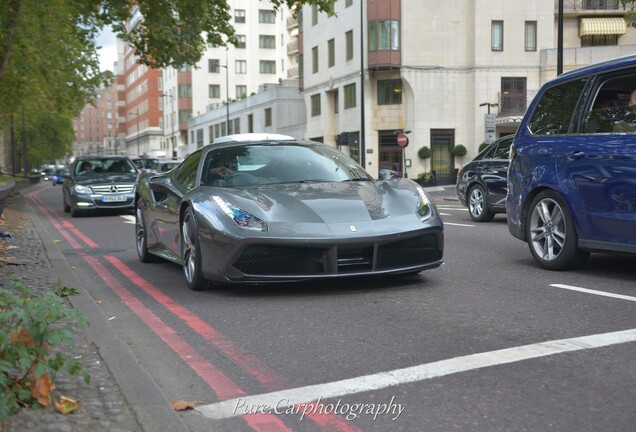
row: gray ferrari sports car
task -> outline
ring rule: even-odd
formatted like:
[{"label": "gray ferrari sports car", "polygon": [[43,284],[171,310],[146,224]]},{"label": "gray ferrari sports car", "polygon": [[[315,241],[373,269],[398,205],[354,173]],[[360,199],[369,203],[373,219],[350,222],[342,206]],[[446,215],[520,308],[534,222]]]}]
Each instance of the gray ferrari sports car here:
[{"label": "gray ferrari sports car", "polygon": [[443,223],[434,205],[422,188],[411,180],[400,178],[376,181],[357,163],[334,147],[313,141],[298,140],[282,135],[245,134],[224,137],[192,153],[175,169],[166,173],[145,173],[139,176],[136,186],[136,235],[138,256],[143,263],[160,257],[182,265],[187,285],[194,290],[206,288],[210,283],[273,282],[367,275],[410,274],[441,266],[443,258]]}]

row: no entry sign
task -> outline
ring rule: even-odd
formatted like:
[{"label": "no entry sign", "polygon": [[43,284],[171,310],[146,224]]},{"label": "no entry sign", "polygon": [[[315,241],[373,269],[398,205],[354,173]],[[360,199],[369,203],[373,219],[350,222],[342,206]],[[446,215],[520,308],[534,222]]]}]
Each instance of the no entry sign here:
[{"label": "no entry sign", "polygon": [[397,137],[397,142],[400,147],[405,147],[408,145],[409,141],[408,136],[404,133],[400,133]]}]

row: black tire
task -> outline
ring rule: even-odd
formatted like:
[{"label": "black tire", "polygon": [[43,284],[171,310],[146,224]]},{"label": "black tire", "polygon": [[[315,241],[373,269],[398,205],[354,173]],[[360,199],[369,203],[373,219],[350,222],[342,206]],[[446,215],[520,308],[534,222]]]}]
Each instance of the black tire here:
[{"label": "black tire", "polygon": [[205,279],[202,273],[202,269],[200,247],[195,217],[192,208],[188,207],[185,212],[181,228],[181,253],[184,277],[189,288],[196,291],[208,289],[209,281]]},{"label": "black tire", "polygon": [[71,217],[75,218],[80,216],[80,210],[75,207],[70,207],[70,209]]},{"label": "black tire", "polygon": [[467,203],[469,214],[472,220],[476,222],[490,222],[496,214],[488,208],[488,194],[481,185],[477,184],[469,190],[467,198]]},{"label": "black tire", "polygon": [[136,206],[135,213],[136,247],[139,259],[143,263],[157,262],[160,258],[148,251],[147,244],[146,226],[143,217],[142,210],[140,207],[138,202]]},{"label": "black tire", "polygon": [[562,199],[556,192],[547,190],[538,194],[532,202],[526,218],[526,236],[531,253],[535,260],[542,268],[550,270],[570,270],[581,266],[591,254],[578,248],[578,237],[569,209]]},{"label": "black tire", "polygon": [[65,199],[63,201],[63,209],[65,213],[69,213],[71,209],[69,205],[69,203],[68,205]]}]

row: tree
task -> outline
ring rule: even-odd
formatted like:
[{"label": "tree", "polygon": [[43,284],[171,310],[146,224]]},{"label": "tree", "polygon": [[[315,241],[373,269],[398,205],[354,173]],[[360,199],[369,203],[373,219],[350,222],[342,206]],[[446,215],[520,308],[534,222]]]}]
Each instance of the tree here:
[{"label": "tree", "polygon": [[[107,25],[111,26],[119,38],[128,43],[135,49],[141,63],[159,68],[197,64],[208,44],[224,46],[236,41],[228,0],[1,0],[0,5],[0,122],[0,132],[8,130],[11,119],[24,119],[29,138],[29,155],[34,148],[59,158],[67,151],[72,141],[72,119],[78,115],[85,104],[92,101],[98,88],[109,85],[113,76],[100,72],[95,40],[99,31]],[[331,15],[336,0],[270,0],[276,9],[286,5],[293,11],[303,5],[314,5],[321,11]],[[136,26],[129,32],[126,25],[137,16],[143,16],[143,25]],[[52,128],[56,137],[52,142],[40,128]],[[52,145],[53,151],[44,150]]]}]

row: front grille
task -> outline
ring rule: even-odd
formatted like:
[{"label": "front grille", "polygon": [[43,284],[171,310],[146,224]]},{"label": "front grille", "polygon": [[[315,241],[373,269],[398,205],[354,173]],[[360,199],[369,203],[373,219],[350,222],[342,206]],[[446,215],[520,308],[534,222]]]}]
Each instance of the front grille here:
[{"label": "front grille", "polygon": [[238,260],[234,263],[234,267],[245,274],[252,275],[286,275],[321,274],[325,272],[325,255],[327,251],[323,249],[273,246],[249,246],[242,253]]},{"label": "front grille", "polygon": [[426,234],[414,238],[406,239],[380,245],[378,249],[377,266],[378,269],[388,269],[413,266],[421,265],[437,261],[442,258],[442,251],[439,244],[438,237],[434,234]]},{"label": "front grille", "polygon": [[134,184],[116,184],[114,185],[98,185],[90,187],[94,193],[99,194],[129,193],[132,192],[134,188]]},{"label": "front grille", "polygon": [[337,263],[338,273],[357,272],[371,270],[373,263],[373,249],[372,245],[367,247],[338,247],[338,252]]}]

